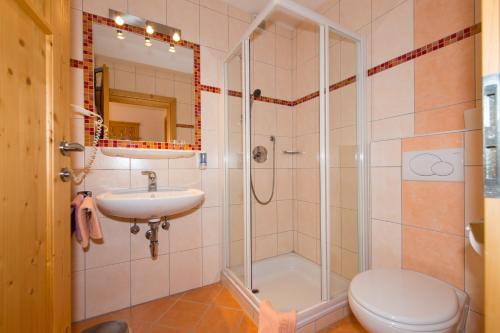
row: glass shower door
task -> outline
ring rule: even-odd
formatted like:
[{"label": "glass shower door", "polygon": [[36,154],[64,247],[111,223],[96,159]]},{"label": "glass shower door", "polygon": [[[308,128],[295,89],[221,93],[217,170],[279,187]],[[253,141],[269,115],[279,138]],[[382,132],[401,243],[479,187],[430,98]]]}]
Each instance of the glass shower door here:
[{"label": "glass shower door", "polygon": [[245,282],[244,275],[244,249],[245,245],[244,238],[244,197],[243,193],[244,185],[243,154],[243,144],[244,122],[242,95],[242,57],[241,48],[225,63],[226,101],[226,154],[227,158],[226,179],[226,189],[227,197],[226,214],[227,218],[226,239],[227,248],[226,255],[226,266],[241,282]]}]

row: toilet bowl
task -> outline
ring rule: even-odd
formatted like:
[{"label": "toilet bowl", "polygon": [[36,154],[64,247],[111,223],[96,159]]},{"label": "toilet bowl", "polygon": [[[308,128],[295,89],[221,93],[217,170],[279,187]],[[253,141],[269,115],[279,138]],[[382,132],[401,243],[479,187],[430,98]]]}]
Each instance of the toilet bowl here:
[{"label": "toilet bowl", "polygon": [[469,300],[467,294],[438,279],[413,271],[397,269],[375,269],[358,274],[351,282],[348,295],[350,307],[361,325],[371,333],[388,333],[423,332],[446,333],[463,332],[467,315]]}]

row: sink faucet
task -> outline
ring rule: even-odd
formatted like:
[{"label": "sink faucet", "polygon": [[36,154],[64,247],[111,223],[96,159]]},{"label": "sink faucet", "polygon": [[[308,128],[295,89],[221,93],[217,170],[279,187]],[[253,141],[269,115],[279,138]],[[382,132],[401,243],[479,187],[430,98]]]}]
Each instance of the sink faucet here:
[{"label": "sink faucet", "polygon": [[147,175],[148,177],[148,190],[149,192],[153,192],[157,191],[157,176],[155,172],[153,171],[142,171],[142,175]]}]

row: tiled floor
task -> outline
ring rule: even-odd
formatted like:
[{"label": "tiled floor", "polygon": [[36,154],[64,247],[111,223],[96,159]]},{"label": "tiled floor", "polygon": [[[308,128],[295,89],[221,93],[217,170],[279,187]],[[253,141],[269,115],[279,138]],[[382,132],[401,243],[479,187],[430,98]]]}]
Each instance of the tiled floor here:
[{"label": "tiled floor", "polygon": [[[127,322],[133,333],[176,333],[193,332],[244,333],[257,332],[257,328],[252,321],[244,312],[228,290],[218,283],[139,305],[73,324],[72,333],[79,333],[89,327],[108,320],[122,320]],[[321,331],[323,333],[367,333],[351,315],[334,326]]]},{"label": "tiled floor", "polygon": [[133,333],[145,333],[216,332],[257,332],[257,328],[229,292],[220,284],[215,284],[196,289],[132,307],[77,323],[73,325],[72,332],[77,333],[98,323],[109,320],[122,320],[127,322]]},{"label": "tiled floor", "polygon": [[359,323],[354,316],[351,315],[330,327],[322,330],[318,333],[368,333]]}]

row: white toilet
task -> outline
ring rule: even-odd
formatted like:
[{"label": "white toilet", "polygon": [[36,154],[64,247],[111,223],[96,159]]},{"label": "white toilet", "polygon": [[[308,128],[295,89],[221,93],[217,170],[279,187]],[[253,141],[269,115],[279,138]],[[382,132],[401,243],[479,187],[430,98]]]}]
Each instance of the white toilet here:
[{"label": "white toilet", "polygon": [[397,269],[378,269],[367,271],[359,274],[353,279],[350,285],[348,298],[350,306],[354,314],[363,327],[372,333],[430,332],[441,333],[463,332],[467,315],[469,299],[466,293],[453,287],[446,283],[432,277],[413,271]]}]

